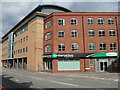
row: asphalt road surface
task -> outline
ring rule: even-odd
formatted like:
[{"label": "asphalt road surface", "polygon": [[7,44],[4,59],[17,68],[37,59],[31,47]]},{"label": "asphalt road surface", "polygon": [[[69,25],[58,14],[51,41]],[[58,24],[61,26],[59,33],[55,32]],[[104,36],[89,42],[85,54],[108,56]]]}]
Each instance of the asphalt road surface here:
[{"label": "asphalt road surface", "polygon": [[[72,88],[70,89],[77,88],[86,88],[93,90],[93,88],[97,89],[98,90],[103,90],[105,89],[100,89],[102,88],[106,88],[105,90],[120,90],[118,88],[118,81],[106,80],[93,79],[89,78],[68,77],[63,75],[64,76],[57,74],[59,75],[54,75],[54,74],[52,75],[51,73],[43,72],[36,72],[21,70],[4,69],[1,69],[2,73],[1,75],[2,79],[2,85],[4,88],[8,88],[8,90],[10,89],[12,90],[13,88],[26,88],[35,89],[56,90],[55,88]],[[22,90],[24,89],[20,89]],[[114,89],[115,88],[117,89]]]}]

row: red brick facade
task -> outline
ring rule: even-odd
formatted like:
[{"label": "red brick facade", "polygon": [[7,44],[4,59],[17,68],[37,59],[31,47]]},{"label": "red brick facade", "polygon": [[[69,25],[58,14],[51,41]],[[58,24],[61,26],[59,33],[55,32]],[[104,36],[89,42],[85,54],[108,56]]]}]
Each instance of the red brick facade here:
[{"label": "red brick facade", "polygon": [[[53,13],[45,18],[44,23],[44,46],[43,44],[44,51],[44,55],[47,55],[55,53],[95,53],[112,52],[118,52],[118,31],[117,23],[118,13],[91,13],[85,12],[87,13],[73,12],[64,12],[60,13]],[[89,58],[79,58],[80,60],[80,70],[58,70],[58,61],[60,61],[56,58],[55,60],[53,57],[52,62],[52,68],[51,70],[47,70],[45,69],[46,65],[45,66],[46,59],[42,59],[44,60],[44,66],[43,64],[44,71],[57,72],[85,72],[92,71],[90,72],[96,71],[96,66],[97,68],[96,61],[97,59],[106,58],[104,57],[100,57],[102,58],[97,57],[99,58],[93,58],[94,60],[94,67],[90,67]],[[71,48],[71,44],[73,43],[77,43],[79,48],[78,47],[78,51],[72,51]],[[65,44],[65,51],[58,51],[58,44],[59,44],[61,43]],[[53,37],[49,40],[45,40],[45,36],[47,32],[51,32],[52,36]],[[77,19],[77,25],[71,25],[70,21],[72,17]],[[71,32],[72,30],[76,30],[78,33],[78,37],[71,37]],[[88,25],[87,21],[89,17],[94,19],[94,24],[92,25]],[[88,30],[94,30],[95,36],[93,37],[89,37],[88,34]],[[95,45],[95,50],[89,50],[88,45],[90,43],[94,43]],[[58,19],[60,19],[61,18],[65,20],[65,25],[58,25]],[[100,43],[106,43],[106,50],[100,50]],[[62,31],[61,30],[65,32],[65,37],[58,37],[58,31]],[[116,49],[114,50],[110,50],[110,43],[116,43]],[[104,20],[104,24],[102,25],[98,25],[98,18],[103,18]],[[51,45],[51,52],[45,52],[45,49],[46,45]],[[99,30],[103,30],[105,31],[105,35],[104,37],[100,37],[99,34]],[[113,25],[109,25],[108,22],[108,18],[113,18],[114,22],[114,24]],[[109,35],[109,30],[115,30],[115,36],[111,37]],[[45,27],[45,26],[48,21],[51,21],[52,23],[52,25],[48,28]],[[118,58],[116,57],[109,57],[107,58],[111,59],[111,65],[113,60],[113,58]],[[114,65],[112,65],[112,71],[119,68],[114,68]],[[86,68],[89,68],[89,70],[84,69]]]}]

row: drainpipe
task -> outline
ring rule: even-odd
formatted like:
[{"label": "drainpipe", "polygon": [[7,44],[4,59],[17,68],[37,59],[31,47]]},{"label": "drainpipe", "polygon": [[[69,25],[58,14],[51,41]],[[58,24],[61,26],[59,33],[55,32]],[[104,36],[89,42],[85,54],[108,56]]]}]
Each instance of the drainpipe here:
[{"label": "drainpipe", "polygon": [[[85,54],[85,37],[84,33],[85,35],[84,30],[84,17],[82,15],[82,23],[83,35],[83,50]],[[84,72],[86,72],[86,68],[85,70],[86,66],[85,59],[84,60]]]}]

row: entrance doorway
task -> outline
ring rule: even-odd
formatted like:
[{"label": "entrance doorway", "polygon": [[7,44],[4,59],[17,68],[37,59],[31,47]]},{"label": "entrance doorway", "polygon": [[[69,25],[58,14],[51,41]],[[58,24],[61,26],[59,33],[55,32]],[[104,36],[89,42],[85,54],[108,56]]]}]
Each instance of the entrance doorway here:
[{"label": "entrance doorway", "polygon": [[111,67],[112,61],[112,59],[107,59],[103,58],[101,59],[97,59],[96,62],[96,71],[103,71],[101,72],[107,71],[111,71],[112,69],[112,65]]},{"label": "entrance doorway", "polygon": [[100,62],[100,71],[107,71],[107,62]]}]

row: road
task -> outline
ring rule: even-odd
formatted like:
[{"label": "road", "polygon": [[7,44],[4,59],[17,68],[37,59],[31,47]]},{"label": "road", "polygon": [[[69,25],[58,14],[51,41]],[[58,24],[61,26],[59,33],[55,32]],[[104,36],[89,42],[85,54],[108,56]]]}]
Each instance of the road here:
[{"label": "road", "polygon": [[[92,89],[90,90],[94,90],[91,88],[108,88],[107,90],[118,90],[117,87],[118,89],[118,81],[106,80],[94,79],[88,78],[74,77],[70,77],[62,75],[56,74],[57,75],[45,72],[37,72],[21,70],[9,69],[4,69],[3,67],[2,72],[2,76],[1,74],[2,79],[2,83],[3,87],[8,88],[29,88],[31,89],[36,88],[40,89],[49,88],[90,88]],[[99,90],[103,90],[105,89],[101,89]],[[114,88],[115,88],[117,89],[113,89]]]}]

